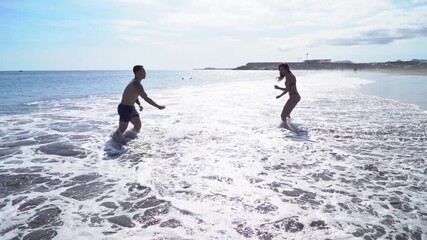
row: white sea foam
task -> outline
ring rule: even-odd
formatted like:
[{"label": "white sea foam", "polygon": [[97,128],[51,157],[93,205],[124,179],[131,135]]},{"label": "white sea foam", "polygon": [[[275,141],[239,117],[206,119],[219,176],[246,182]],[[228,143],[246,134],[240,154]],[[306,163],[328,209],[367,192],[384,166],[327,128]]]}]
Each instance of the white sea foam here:
[{"label": "white sea foam", "polygon": [[[331,72],[297,72],[298,86],[302,99],[292,114],[292,123],[307,133],[303,139],[285,129],[279,128],[281,111],[286,99],[275,100],[274,79],[254,73],[255,81],[242,81],[235,72],[229,82],[209,83],[198,86],[183,86],[176,89],[147,90],[151,98],[167,107],[160,111],[145,104],[141,117],[142,127],[138,137],[130,142],[116,155],[107,154],[111,143],[108,135],[117,127],[117,97],[95,97],[80,99],[43,102],[39,111],[28,114],[0,116],[0,167],[6,195],[1,199],[0,232],[6,238],[25,235],[40,229],[52,229],[59,239],[237,239],[241,238],[264,239],[311,239],[394,238],[398,235],[405,239],[426,237],[427,213],[426,167],[425,162],[427,137],[424,129],[425,115],[417,107],[359,93],[356,88],[370,81]],[[40,211],[54,206],[60,210],[57,221],[39,222],[35,221]],[[44,202],[27,210],[23,209],[23,204],[38,197],[46,198]],[[25,180],[23,171],[35,179]],[[19,180],[13,181],[11,176],[19,176]],[[27,197],[18,202],[18,197]]]}]

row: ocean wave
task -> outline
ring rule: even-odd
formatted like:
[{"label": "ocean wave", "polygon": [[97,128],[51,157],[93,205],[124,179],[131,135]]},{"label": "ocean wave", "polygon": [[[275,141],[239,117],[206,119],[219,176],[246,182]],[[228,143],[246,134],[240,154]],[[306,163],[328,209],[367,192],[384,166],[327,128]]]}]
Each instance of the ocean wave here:
[{"label": "ocean wave", "polygon": [[[119,98],[105,97],[42,102],[43,107],[35,112],[0,116],[0,182],[3,189],[0,194],[0,236],[7,238],[44,238],[160,239],[164,238],[183,239],[270,239],[274,238],[309,239],[349,239],[354,238],[377,239],[384,238],[421,239],[426,236],[424,227],[427,223],[425,185],[427,169],[425,165],[426,142],[425,137],[425,114],[417,107],[359,93],[358,86],[369,83],[365,79],[324,72],[297,75],[299,89],[302,99],[292,114],[292,122],[306,133],[303,137],[279,127],[281,110],[286,100],[275,100],[274,81],[260,76],[257,81],[244,81],[236,76],[230,81],[147,91],[156,102],[166,105],[166,109],[160,111],[145,104],[141,114],[142,130],[138,137],[122,147],[111,145],[109,135],[117,126],[118,117],[116,111]],[[111,149],[118,150],[117,154],[109,154]]]}]

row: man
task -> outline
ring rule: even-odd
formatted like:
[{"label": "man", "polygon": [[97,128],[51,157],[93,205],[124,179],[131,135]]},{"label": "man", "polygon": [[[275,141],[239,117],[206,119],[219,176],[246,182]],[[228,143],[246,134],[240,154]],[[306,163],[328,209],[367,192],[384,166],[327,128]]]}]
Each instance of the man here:
[{"label": "man", "polygon": [[[139,96],[148,103],[153,106],[161,110],[166,107],[159,105],[149,98],[145,92],[140,80],[145,79],[146,75],[145,69],[141,65],[137,65],[133,67],[133,72],[135,75],[134,79],[128,83],[123,93],[121,102],[118,106],[118,113],[120,117],[119,122],[119,127],[112,135],[112,139],[117,142],[124,144],[126,144],[128,140],[122,135],[126,130],[130,121],[134,127],[133,129],[135,137],[140,130],[141,126],[141,122],[138,113],[134,107],[134,102],[139,104],[138,97]],[[140,108],[141,111],[141,105]]]}]

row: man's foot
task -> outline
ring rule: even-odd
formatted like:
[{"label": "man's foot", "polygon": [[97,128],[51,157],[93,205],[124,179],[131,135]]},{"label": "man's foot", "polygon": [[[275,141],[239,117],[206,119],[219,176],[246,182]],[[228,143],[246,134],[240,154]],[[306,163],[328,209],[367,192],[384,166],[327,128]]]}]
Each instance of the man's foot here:
[{"label": "man's foot", "polygon": [[123,134],[118,131],[115,131],[111,136],[112,140],[120,144],[126,145],[130,140],[124,137]]},{"label": "man's foot", "polygon": [[129,130],[125,131],[126,132],[122,135],[126,138],[130,139],[134,139],[138,137],[137,134],[139,133],[137,132],[133,129]]}]

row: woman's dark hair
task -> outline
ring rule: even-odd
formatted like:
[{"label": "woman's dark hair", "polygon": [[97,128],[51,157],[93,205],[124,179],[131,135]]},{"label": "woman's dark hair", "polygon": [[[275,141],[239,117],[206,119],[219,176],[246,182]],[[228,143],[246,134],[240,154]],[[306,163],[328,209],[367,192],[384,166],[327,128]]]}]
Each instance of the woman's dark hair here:
[{"label": "woman's dark hair", "polygon": [[[290,70],[289,65],[285,63],[281,63],[280,65],[279,63],[278,69],[280,70],[280,68],[285,68],[285,70],[291,73],[293,73]],[[286,75],[284,75],[280,72],[280,76],[276,78],[279,81],[283,80],[285,76]]]}]

